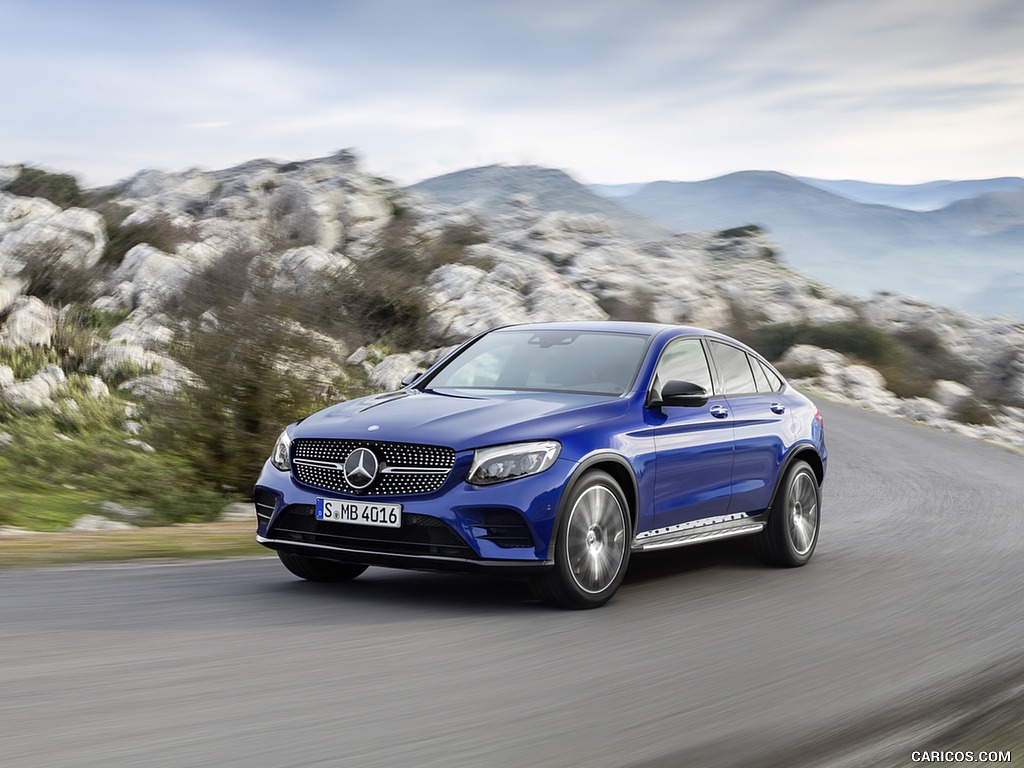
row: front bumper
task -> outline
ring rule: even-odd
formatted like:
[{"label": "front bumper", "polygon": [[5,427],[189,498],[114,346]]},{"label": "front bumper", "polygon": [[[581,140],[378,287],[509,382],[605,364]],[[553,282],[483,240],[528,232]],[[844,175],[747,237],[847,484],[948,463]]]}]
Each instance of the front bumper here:
[{"label": "front bumper", "polygon": [[551,567],[554,562],[533,560],[508,560],[461,558],[427,555],[395,554],[379,551],[356,550],[320,544],[273,539],[257,534],[255,538],[258,543],[276,551],[349,563],[416,570],[443,571],[470,573],[488,573],[492,575],[525,577]]},{"label": "front bumper", "polygon": [[[561,496],[575,463],[560,458],[546,472],[490,486],[475,486],[464,482],[473,453],[460,454],[444,484],[436,492],[403,496],[352,496],[315,488],[299,483],[291,473],[281,471],[267,461],[254,489],[258,521],[257,542],[275,550],[340,561],[405,568],[494,572],[503,568],[521,573],[551,566],[549,545]],[[402,504],[402,529],[376,528],[315,520],[314,509],[317,498],[375,501]]]}]

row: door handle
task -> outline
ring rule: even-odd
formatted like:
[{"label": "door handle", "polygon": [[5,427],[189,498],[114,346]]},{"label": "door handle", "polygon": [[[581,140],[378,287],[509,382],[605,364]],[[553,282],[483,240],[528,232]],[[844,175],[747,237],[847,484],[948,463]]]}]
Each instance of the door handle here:
[{"label": "door handle", "polygon": [[777,414],[782,414],[785,412],[786,408],[784,404],[777,402],[773,402],[770,406],[771,411]]},{"label": "door handle", "polygon": [[729,414],[728,410],[725,406],[719,405],[715,405],[710,408],[710,413],[713,417],[721,419],[726,418]]}]

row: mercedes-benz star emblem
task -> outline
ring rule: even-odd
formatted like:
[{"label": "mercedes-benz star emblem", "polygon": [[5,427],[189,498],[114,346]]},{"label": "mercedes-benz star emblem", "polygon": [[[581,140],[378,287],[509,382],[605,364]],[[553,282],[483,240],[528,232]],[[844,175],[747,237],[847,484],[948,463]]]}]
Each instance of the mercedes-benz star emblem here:
[{"label": "mercedes-benz star emblem", "polygon": [[356,490],[363,490],[373,483],[378,471],[379,465],[377,457],[373,452],[365,448],[357,448],[350,453],[344,464],[344,473],[347,483]]}]

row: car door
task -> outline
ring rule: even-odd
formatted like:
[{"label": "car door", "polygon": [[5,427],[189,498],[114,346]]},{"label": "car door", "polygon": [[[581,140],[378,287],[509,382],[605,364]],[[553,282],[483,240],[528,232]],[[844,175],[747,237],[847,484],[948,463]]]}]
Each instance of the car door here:
[{"label": "car door", "polygon": [[[756,357],[736,346],[711,339],[708,345],[718,376],[718,382],[730,409],[734,433],[734,453],[731,494],[728,513],[758,513],[768,506],[776,477],[785,451],[784,431],[789,424],[785,403],[768,378],[768,372]],[[772,374],[775,387],[781,386],[780,380]]]},{"label": "car door", "polygon": [[659,390],[669,380],[687,381],[702,386],[710,397],[699,405],[664,405],[648,409],[648,418],[652,421],[656,456],[654,519],[658,529],[725,514],[728,508],[733,460],[733,427],[725,399],[714,392],[710,367],[703,341],[696,336],[672,340],[663,350],[652,379],[652,389]]}]

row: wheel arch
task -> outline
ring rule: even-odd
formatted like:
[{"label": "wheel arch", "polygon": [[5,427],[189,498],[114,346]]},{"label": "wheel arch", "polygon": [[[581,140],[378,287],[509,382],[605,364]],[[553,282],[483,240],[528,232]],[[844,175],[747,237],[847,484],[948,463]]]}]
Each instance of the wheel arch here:
[{"label": "wheel arch", "polygon": [[824,479],[824,463],[815,447],[811,444],[806,443],[796,446],[785,459],[780,467],[775,483],[768,509],[773,509],[783,482],[791,467],[796,461],[805,461],[811,468],[815,475],[819,488],[822,484]]},{"label": "wheel arch", "polygon": [[557,508],[552,527],[552,533],[548,546],[548,559],[551,559],[556,547],[560,521],[567,511],[566,507],[570,495],[577,482],[588,472],[594,470],[604,471],[616,481],[626,499],[631,528],[631,535],[635,537],[639,510],[638,485],[633,469],[627,460],[620,454],[609,451],[588,456],[577,465],[565,483]]}]

